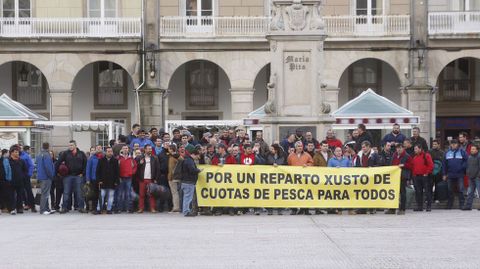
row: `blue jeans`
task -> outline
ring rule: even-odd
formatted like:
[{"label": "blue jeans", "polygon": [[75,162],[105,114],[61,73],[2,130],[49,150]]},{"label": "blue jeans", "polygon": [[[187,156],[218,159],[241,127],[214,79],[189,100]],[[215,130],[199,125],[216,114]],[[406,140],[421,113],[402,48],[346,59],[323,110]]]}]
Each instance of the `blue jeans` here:
[{"label": "blue jeans", "polygon": [[101,189],[101,194],[99,198],[99,203],[97,207],[97,211],[100,211],[103,207],[105,202],[105,198],[107,195],[107,211],[111,211],[112,210],[113,202],[115,194],[115,190],[113,189]]},{"label": "blue jeans", "polygon": [[193,197],[195,189],[195,185],[193,184],[191,184],[181,183],[181,187],[183,194],[183,202],[182,211],[183,215],[186,215],[191,212],[190,206],[193,199]]},{"label": "blue jeans", "polygon": [[[450,208],[453,206],[454,196],[455,192],[458,196],[459,202],[459,207],[462,208],[464,204],[464,196],[463,192],[464,190],[464,186],[463,177],[459,178],[450,178],[449,176],[448,181],[448,200],[447,207]],[[454,192],[455,185],[457,186],[456,190]]]},{"label": "blue jeans", "polygon": [[473,200],[475,196],[475,191],[480,192],[479,187],[480,189],[480,178],[473,179],[469,178],[469,182],[468,193],[467,199],[465,207],[468,208],[472,208]]},{"label": "blue jeans", "polygon": [[115,196],[117,197],[116,209],[120,211],[127,210],[131,210],[131,202],[132,182],[131,178],[122,178],[121,177],[119,186],[117,187],[118,191]]},{"label": "blue jeans", "polygon": [[62,206],[64,210],[70,210],[71,202],[71,197],[72,191],[74,194],[75,199],[78,199],[78,209],[84,209],[84,198],[82,192],[83,179],[79,176],[68,176],[63,179],[64,189],[63,198],[64,198]]}]

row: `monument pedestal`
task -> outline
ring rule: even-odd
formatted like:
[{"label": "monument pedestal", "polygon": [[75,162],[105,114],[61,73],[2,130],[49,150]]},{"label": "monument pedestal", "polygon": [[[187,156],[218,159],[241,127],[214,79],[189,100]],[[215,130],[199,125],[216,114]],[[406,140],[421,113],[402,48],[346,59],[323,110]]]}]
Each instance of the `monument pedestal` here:
[{"label": "monument pedestal", "polygon": [[322,78],[324,67],[324,41],[326,37],[324,29],[324,24],[320,14],[322,1],[282,0],[274,0],[272,4],[272,19],[270,25],[270,31],[266,38],[270,41],[271,64],[271,75],[269,85],[269,97],[265,107],[266,117],[261,120],[264,130],[264,135],[272,141],[281,140],[289,133],[294,133],[298,128],[304,131],[311,131],[315,137],[321,137],[334,121],[329,115],[329,106],[325,104],[326,97]]}]

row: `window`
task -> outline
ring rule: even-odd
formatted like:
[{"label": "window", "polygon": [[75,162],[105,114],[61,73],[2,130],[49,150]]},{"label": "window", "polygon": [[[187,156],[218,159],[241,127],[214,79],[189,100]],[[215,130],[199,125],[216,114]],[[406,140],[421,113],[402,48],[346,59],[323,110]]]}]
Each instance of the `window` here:
[{"label": "window", "polygon": [[2,16],[6,18],[30,18],[31,16],[31,0],[0,0],[2,3]]},{"label": "window", "polygon": [[95,108],[102,109],[126,109],[128,106],[127,102],[128,94],[127,90],[128,80],[127,81],[128,73],[120,66],[111,62],[98,62],[94,64],[94,93],[95,91],[94,102]]},{"label": "window", "polygon": [[92,18],[112,18],[117,17],[117,0],[88,0],[88,16]]},{"label": "window", "polygon": [[452,1],[451,2],[451,7],[452,11],[479,11],[480,9],[480,0],[454,0]]},{"label": "window", "polygon": [[43,75],[41,71],[34,66],[30,64],[23,62],[12,62],[13,86],[13,99],[31,108],[36,109],[46,109],[46,80]]},{"label": "window", "polygon": [[475,79],[474,75],[474,60],[467,58],[462,58],[454,61],[450,63],[443,69],[441,74],[439,83],[440,93],[440,99],[443,101],[469,101],[472,99]]},{"label": "window", "polygon": [[213,16],[213,0],[186,0],[186,16]]},{"label": "window", "polygon": [[187,93],[186,104],[186,108],[192,110],[198,109],[199,110],[214,110],[218,109],[218,67],[212,63],[204,61],[194,61],[186,64],[186,86]]},{"label": "window", "polygon": [[356,97],[366,90],[370,88],[381,95],[381,74],[382,76],[381,67],[381,62],[377,60],[365,59],[367,60],[362,60],[355,63],[351,66],[349,71],[350,89],[350,100]]},{"label": "window", "polygon": [[358,16],[383,15],[384,11],[384,1],[386,0],[356,0],[355,11],[356,9],[356,15]]}]

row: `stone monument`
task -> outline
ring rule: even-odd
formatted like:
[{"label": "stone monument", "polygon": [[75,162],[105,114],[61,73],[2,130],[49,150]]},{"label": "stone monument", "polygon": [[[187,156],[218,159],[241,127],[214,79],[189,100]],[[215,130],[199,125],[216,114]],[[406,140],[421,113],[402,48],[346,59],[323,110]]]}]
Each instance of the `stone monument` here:
[{"label": "stone monument", "polygon": [[289,133],[294,132],[298,129],[311,131],[318,137],[323,137],[325,129],[333,123],[333,119],[329,115],[330,110],[328,105],[324,103],[325,98],[324,87],[322,83],[322,77],[324,66],[324,41],[326,37],[323,20],[321,16],[322,0],[272,0],[270,28],[267,38],[270,42],[271,64],[271,76],[268,85],[268,100],[264,107],[266,116],[260,120],[264,128],[265,137],[273,141],[282,139]]}]

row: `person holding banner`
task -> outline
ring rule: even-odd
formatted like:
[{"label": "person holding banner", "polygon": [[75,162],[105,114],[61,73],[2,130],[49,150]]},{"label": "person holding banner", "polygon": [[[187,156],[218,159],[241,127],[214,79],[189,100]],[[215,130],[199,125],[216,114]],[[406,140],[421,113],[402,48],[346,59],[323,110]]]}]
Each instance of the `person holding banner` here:
[{"label": "person holding banner", "polygon": [[[304,152],[303,148],[304,150],[303,144],[301,141],[297,141],[294,145],[295,145],[295,152],[290,153],[287,159],[288,165],[293,166],[301,166],[305,167],[309,166],[313,166],[313,159],[308,153]],[[307,215],[311,215],[308,209],[301,209],[298,212],[299,215],[303,214]],[[292,209],[291,214],[292,215],[297,215],[297,209]]]},{"label": "person holding banner", "polygon": [[425,191],[427,204],[426,209],[427,213],[431,211],[432,195],[432,185],[431,179],[429,175],[432,173],[434,165],[430,154],[424,151],[424,147],[421,143],[414,145],[415,156],[412,162],[413,166],[412,170],[414,181],[416,203],[416,207],[413,211],[423,211],[424,198],[423,197]]},{"label": "person holding banner", "polygon": [[[258,147],[252,148],[251,144],[247,143],[246,142],[243,146],[244,151],[240,156],[240,164],[243,165],[260,165],[265,163],[265,160],[260,156],[259,152],[260,152]],[[260,215],[261,208],[254,208],[254,214],[256,215]]]},{"label": "person holding banner", "polygon": [[[324,167],[328,167],[327,166],[329,159],[331,159],[333,155],[330,149],[328,142],[324,139],[321,143],[321,146],[320,151],[316,152],[313,158],[314,164],[314,166]],[[328,209],[327,208],[327,213],[330,214],[336,214],[337,212],[336,210]],[[316,209],[314,214],[319,215],[324,213],[320,209]]]},{"label": "person holding banner", "polygon": [[182,179],[181,188],[183,195],[183,201],[182,212],[185,217],[194,217],[198,215],[192,212],[191,206],[195,190],[196,183],[198,179],[198,175],[202,170],[198,169],[196,165],[194,159],[199,159],[199,153],[197,149],[193,149],[190,153],[186,152],[184,159],[182,163]]},{"label": "person holding banner", "polygon": [[[336,147],[334,151],[334,153],[333,157],[328,160],[328,164],[326,165],[329,167],[340,168],[344,168],[351,167],[352,165],[351,161],[346,157],[343,155],[343,151],[341,147]],[[349,215],[353,215],[356,213],[352,210],[349,210]],[[337,215],[338,214],[342,214],[341,208],[340,210],[336,210]]]},{"label": "person holding banner", "polygon": [[[275,168],[279,165],[283,165],[287,164],[285,154],[283,150],[279,144],[272,144],[270,147],[270,152],[267,156],[266,163],[266,165],[273,165]],[[268,215],[273,215],[273,212],[274,208],[271,208],[267,209]],[[283,209],[281,208],[277,208],[278,215],[283,215]]]},{"label": "person holding banner", "polygon": [[[358,155],[355,160],[355,166],[358,167],[375,167],[382,166],[381,159],[378,154],[374,152],[369,141],[363,141],[361,144],[361,149],[358,154]],[[359,209],[355,212],[358,214],[366,214],[367,210],[365,209]],[[372,214],[375,214],[377,210],[373,209],[368,210]]]},{"label": "person holding banner", "polygon": [[[407,154],[402,143],[397,143],[395,147],[397,151],[393,155],[391,161],[387,164],[394,166],[398,166],[402,169],[401,173],[400,192],[400,206],[399,210],[397,214],[400,215],[404,215],[406,207],[406,188],[407,182],[411,177],[412,161],[412,157]],[[395,209],[390,209],[386,211],[386,214],[395,214]]]}]

